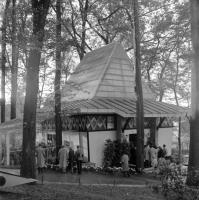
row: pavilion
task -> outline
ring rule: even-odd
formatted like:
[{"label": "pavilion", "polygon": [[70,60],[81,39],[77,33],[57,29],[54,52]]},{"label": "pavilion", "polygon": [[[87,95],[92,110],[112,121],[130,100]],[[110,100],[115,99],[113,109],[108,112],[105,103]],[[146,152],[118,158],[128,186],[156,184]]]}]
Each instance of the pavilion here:
[{"label": "pavilion", "polygon": [[[74,146],[79,145],[83,148],[84,154],[90,162],[94,163],[98,166],[102,165],[103,153],[104,145],[106,140],[125,139],[135,143],[136,137],[136,105],[135,82],[135,74],[134,65],[123,48],[120,43],[113,43],[88,53],[87,53],[74,72],[70,77],[62,91],[62,114],[63,132],[62,134],[63,142],[69,142]],[[157,145],[161,145],[166,144],[170,154],[171,152],[172,133],[173,123],[173,118],[179,117],[186,114],[184,108],[169,104],[155,101],[155,97],[147,84],[142,80],[144,104],[144,131],[145,135],[144,139],[145,143],[149,140]],[[54,115],[42,121],[42,132],[46,135],[48,143],[53,144],[55,139],[55,132]],[[54,106],[53,102],[44,108],[49,111],[53,111]]]}]

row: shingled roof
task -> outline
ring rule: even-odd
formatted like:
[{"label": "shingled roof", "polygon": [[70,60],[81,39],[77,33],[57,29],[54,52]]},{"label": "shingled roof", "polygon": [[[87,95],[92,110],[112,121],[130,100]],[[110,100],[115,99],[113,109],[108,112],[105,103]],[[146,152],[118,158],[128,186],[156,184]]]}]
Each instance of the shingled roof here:
[{"label": "shingled roof", "polygon": [[[134,65],[122,47],[120,43],[113,43],[93,51],[86,54],[84,58],[77,67],[75,71],[70,77],[62,91],[62,109],[64,113],[71,114],[117,114],[123,117],[136,117],[136,95],[134,90],[135,82]],[[144,101],[144,117],[174,117],[181,116],[186,114],[186,110],[181,107],[161,102],[155,101],[154,96],[147,84],[142,81]],[[11,131],[22,131],[22,119],[15,119],[0,125],[0,132]],[[52,118],[54,107],[50,104],[37,113],[37,120],[38,122],[45,118]],[[49,111],[49,114],[44,114]]]},{"label": "shingled roof", "polygon": [[[115,97],[132,98],[136,98],[135,89],[135,81],[134,66],[132,62],[121,45],[121,44],[115,42],[86,54],[84,58],[77,67],[74,73],[72,74],[62,92],[62,101],[71,101],[85,99],[90,99],[98,97]],[[154,96],[147,84],[143,82],[143,95],[145,99],[154,99]]]},{"label": "shingled roof", "polygon": [[[123,48],[120,43],[113,43],[93,51],[86,54],[84,58],[77,67],[75,71],[70,77],[62,91],[62,110],[64,113],[71,114],[117,114],[126,117],[136,117],[136,105],[135,82],[134,65]],[[186,114],[186,111],[181,107],[165,103],[155,101],[154,96],[147,84],[142,81],[144,104],[144,117],[168,117],[181,116]]]},{"label": "shingled roof", "polygon": [[[112,98],[105,98],[99,97],[101,98],[96,98],[85,100],[79,100],[67,102],[67,103],[63,105],[63,112],[73,114],[117,114],[125,118],[130,117],[136,117],[136,99],[122,98],[116,98],[118,97]],[[177,117],[182,116],[186,114],[186,111],[181,107],[161,102],[159,102],[149,99],[145,99],[143,105],[144,113],[144,117]]]}]

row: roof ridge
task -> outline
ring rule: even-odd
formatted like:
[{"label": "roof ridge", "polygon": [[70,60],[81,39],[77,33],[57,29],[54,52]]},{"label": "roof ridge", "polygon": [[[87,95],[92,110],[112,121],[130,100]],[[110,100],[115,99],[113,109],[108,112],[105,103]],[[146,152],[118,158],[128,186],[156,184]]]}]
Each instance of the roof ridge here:
[{"label": "roof ridge", "polygon": [[99,80],[98,84],[96,88],[92,98],[96,96],[98,90],[101,82],[102,81],[106,71],[107,71],[108,67],[108,66],[110,63],[111,57],[112,57],[115,50],[118,44],[119,43],[115,42],[110,44],[114,44],[114,46],[111,53],[110,54],[105,64],[105,66],[101,74],[101,76]]},{"label": "roof ridge", "polygon": [[99,48],[93,50],[85,54],[87,55],[84,56],[89,56],[90,54],[94,54],[98,51],[102,51],[100,50],[105,49],[110,46],[116,46],[116,45],[120,43],[116,41],[115,41],[113,42],[112,42],[106,45],[102,46]]}]

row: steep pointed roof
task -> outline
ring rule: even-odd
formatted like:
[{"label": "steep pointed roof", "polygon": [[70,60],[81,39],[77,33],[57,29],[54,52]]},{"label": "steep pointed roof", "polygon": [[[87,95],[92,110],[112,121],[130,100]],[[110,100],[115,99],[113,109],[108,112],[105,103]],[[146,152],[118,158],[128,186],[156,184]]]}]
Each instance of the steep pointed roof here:
[{"label": "steep pointed roof", "polygon": [[[99,97],[117,97],[136,98],[134,89],[135,85],[135,79],[133,63],[132,62],[121,45],[122,44],[116,43],[112,43],[106,46],[105,46],[93,51],[86,54],[84,58],[77,67],[74,73],[72,74],[62,92],[62,101],[72,101],[86,99],[91,99]],[[154,99],[154,96],[147,85],[143,81],[143,95],[145,99]]]},{"label": "steep pointed roof", "polygon": [[[134,90],[135,84],[135,77],[133,63],[129,58],[122,46],[118,43],[113,43],[86,54],[84,58],[77,67],[74,73],[73,73],[62,91],[62,112],[70,115],[77,114],[117,114],[123,117],[136,117],[136,95]],[[152,93],[147,85],[142,81],[144,101],[143,100],[144,116],[147,117],[177,117],[186,115],[187,111],[181,107],[161,102],[156,102]],[[45,109],[49,113],[49,117],[53,115],[54,104],[48,105]]]}]

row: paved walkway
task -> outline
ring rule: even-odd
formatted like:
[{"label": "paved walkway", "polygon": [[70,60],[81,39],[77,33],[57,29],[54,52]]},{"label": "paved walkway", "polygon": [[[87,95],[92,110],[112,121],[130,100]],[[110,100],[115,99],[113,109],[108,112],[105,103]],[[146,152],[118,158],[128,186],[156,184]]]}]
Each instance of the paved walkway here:
[{"label": "paved walkway", "polygon": [[141,187],[145,186],[149,184],[158,184],[161,182],[157,179],[154,179],[154,178],[147,175],[130,175],[132,176],[127,178],[120,175],[111,175],[107,174],[107,175],[103,174],[99,174],[94,172],[83,172],[81,175],[68,173],[64,174],[54,171],[48,171],[43,174],[44,175],[39,175],[38,178],[39,182],[46,184],[54,183],[58,184],[62,184],[87,185],[107,186],[111,186],[115,185],[123,187],[125,186],[128,187]]},{"label": "paved walkway", "polygon": [[[153,184],[159,184],[160,182],[159,180],[154,178],[151,176],[144,174],[146,175],[132,175],[129,177],[123,177],[120,173],[119,175],[101,174],[94,172],[83,172],[81,175],[68,173],[63,173],[51,170],[48,170],[44,172],[44,173],[37,176],[38,182],[41,184],[53,184],[74,185],[83,185],[104,186],[109,186],[130,187],[145,187],[146,185]],[[7,169],[3,168],[2,170],[0,167],[0,170],[10,173],[11,173],[19,175],[19,170],[17,169]]]}]

